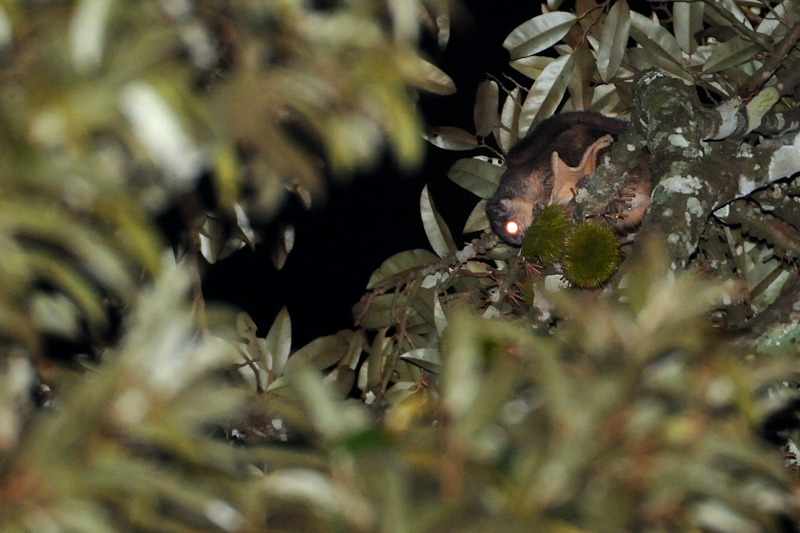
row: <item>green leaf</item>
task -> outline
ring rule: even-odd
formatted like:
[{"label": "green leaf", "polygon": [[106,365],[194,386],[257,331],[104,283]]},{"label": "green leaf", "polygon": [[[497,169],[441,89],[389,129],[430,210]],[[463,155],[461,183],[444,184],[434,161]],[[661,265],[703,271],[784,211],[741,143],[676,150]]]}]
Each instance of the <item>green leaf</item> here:
[{"label": "green leaf", "polygon": [[369,356],[365,364],[367,367],[366,391],[377,392],[382,383],[385,363],[393,348],[394,344],[391,338],[386,336],[387,328],[381,328],[376,334],[370,347]]},{"label": "green leaf", "polygon": [[693,54],[697,47],[697,43],[695,35],[703,29],[704,2],[678,2],[673,5],[673,23],[675,38],[682,50],[688,54]]},{"label": "green leaf", "polygon": [[291,349],[291,319],[286,307],[283,307],[276,317],[265,338],[267,351],[271,354],[272,362],[272,368],[267,368],[276,376],[282,375]]},{"label": "green leaf", "polygon": [[501,167],[480,159],[472,158],[465,158],[457,161],[449,170],[447,175],[450,180],[479,197],[485,199],[491,197],[499,185],[500,178],[505,170]]},{"label": "green leaf", "polygon": [[312,341],[300,349],[289,357],[285,365],[284,374],[288,374],[304,364],[309,364],[321,370],[333,366],[343,359],[348,352],[349,342],[342,335],[336,334],[318,338]]},{"label": "green leaf", "polygon": [[621,105],[620,97],[617,87],[612,84],[604,84],[604,85],[595,86],[592,103],[589,109],[593,111],[608,115],[614,114],[614,111],[618,109]]},{"label": "green leaf", "polygon": [[474,135],[460,128],[443,126],[445,127],[428,128],[423,136],[426,140],[435,146],[446,150],[459,151],[471,150],[480,146],[480,144]]},{"label": "green leaf", "polygon": [[529,20],[516,28],[508,35],[503,43],[503,47],[509,51],[512,60],[525,56],[533,55],[552,46],[563,38],[575,24],[577,17],[571,13],[557,11],[540,15]]},{"label": "green leaf", "polygon": [[573,53],[572,70],[572,74],[568,86],[570,97],[570,101],[575,109],[582,110],[588,109],[591,104],[593,89],[593,80],[596,67],[595,59],[588,47],[588,43],[584,42],[577,47]]},{"label": "green leaf", "polygon": [[597,66],[601,79],[607,83],[616,75],[626,51],[630,28],[630,9],[626,1],[622,0],[613,4],[603,24],[597,55]]},{"label": "green leaf", "polygon": [[540,77],[533,84],[522,106],[519,122],[519,134],[521,138],[530,131],[530,129],[547,117],[552,115],[559,106],[572,76],[572,55],[564,55],[555,60],[545,69]]},{"label": "green leaf", "polygon": [[521,91],[519,87],[515,87],[505,100],[501,111],[500,124],[495,128],[493,133],[495,138],[503,151],[506,153],[515,145],[518,139],[519,125],[519,120],[521,112],[521,104],[520,97]]},{"label": "green leaf", "polygon": [[456,86],[452,79],[440,69],[434,65],[422,59],[419,59],[421,69],[423,77],[419,84],[420,88],[435,94],[442,95],[450,95],[456,93]]},{"label": "green leaf", "polygon": [[481,199],[476,205],[468,217],[463,230],[463,233],[471,233],[485,230],[490,227],[489,221],[486,212],[486,200]]},{"label": "green leaf", "polygon": [[438,350],[430,348],[419,348],[400,355],[400,359],[410,362],[428,371],[436,374],[440,374],[442,369],[443,364]]},{"label": "green leaf", "polygon": [[366,288],[369,290],[386,283],[408,277],[413,270],[437,260],[437,256],[429,251],[424,249],[414,249],[397,253],[384,261],[380,266],[372,275],[369,280]]},{"label": "green leaf", "polygon": [[774,7],[772,12],[767,14],[757,27],[756,32],[769,35],[776,41],[785,35],[788,28],[795,24],[800,18],[800,1],[796,0],[785,0]]},{"label": "green leaf", "polygon": [[[373,297],[369,302],[369,308],[366,307],[367,303],[362,301],[356,304],[353,309],[353,315],[360,318],[359,322],[361,326],[370,329],[377,329],[396,325],[403,316],[405,312],[405,306],[409,304],[409,299],[407,294],[384,294]],[[419,324],[423,322],[417,311],[411,306],[408,316],[407,326]]]},{"label": "green leaf", "polygon": [[514,60],[509,63],[514,69],[531,79],[534,80],[540,76],[545,67],[553,61],[553,58],[541,56],[528,56]]},{"label": "green leaf", "polygon": [[438,294],[434,294],[434,321],[436,329],[437,334],[440,339],[449,325],[449,323],[440,300]]},{"label": "green leaf", "polygon": [[434,251],[441,257],[458,250],[449,229],[436,209],[428,189],[427,184],[423,189],[421,196],[420,205],[421,216],[424,228],[429,241]]},{"label": "green leaf", "polygon": [[636,12],[630,12],[630,36],[635,40],[646,50],[653,56],[672,62],[679,66],[681,65],[682,57],[682,53],[679,45],[674,36],[657,22]]},{"label": "green leaf", "polygon": [[630,48],[628,51],[628,57],[633,65],[639,70],[644,70],[654,66],[683,79],[690,82],[693,82],[692,76],[683,68],[668,58],[653,54],[651,51],[645,48]]},{"label": "green leaf", "polygon": [[754,56],[763,50],[759,45],[745,40],[740,37],[735,37],[717,46],[703,65],[703,72],[708,73],[714,73],[730,69],[753,59]]},{"label": "green leaf", "polygon": [[473,112],[473,116],[476,133],[478,136],[485,137],[491,133],[498,119],[499,91],[499,85],[493,80],[485,80],[479,84],[477,91],[476,99]]}]

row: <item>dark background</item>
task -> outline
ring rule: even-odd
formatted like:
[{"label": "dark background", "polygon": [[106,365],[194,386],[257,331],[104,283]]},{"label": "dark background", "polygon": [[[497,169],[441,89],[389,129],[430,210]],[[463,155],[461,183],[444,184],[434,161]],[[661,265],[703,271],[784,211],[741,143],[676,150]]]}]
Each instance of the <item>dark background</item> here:
[{"label": "dark background", "polygon": [[[306,212],[294,198],[275,220],[260,229],[261,241],[254,251],[243,249],[209,268],[204,286],[206,300],[228,302],[248,312],[259,327],[259,335],[264,336],[280,308],[285,305],[292,319],[293,347],[298,348],[317,337],[355,326],[350,309],[364,293],[369,276],[385,259],[398,252],[414,248],[430,248],[418,213],[421,190],[427,182],[436,206],[452,231],[457,244],[464,242],[461,229],[478,199],[446,179],[447,170],[464,153],[445,151],[429,145],[423,166],[414,175],[400,175],[388,159],[371,173],[357,176],[348,184],[330,183],[326,204]],[[422,95],[419,104],[426,123],[431,126],[458,126],[473,132],[472,112],[477,85],[490,74],[499,77],[512,71],[502,41],[516,26],[539,14],[540,3],[530,2],[473,0],[461,3],[461,8],[454,12],[450,41],[444,52],[430,51],[436,64],[454,80],[458,93],[445,97]],[[287,222],[294,224],[296,231],[295,246],[282,270],[275,270],[270,255],[279,225]]]}]

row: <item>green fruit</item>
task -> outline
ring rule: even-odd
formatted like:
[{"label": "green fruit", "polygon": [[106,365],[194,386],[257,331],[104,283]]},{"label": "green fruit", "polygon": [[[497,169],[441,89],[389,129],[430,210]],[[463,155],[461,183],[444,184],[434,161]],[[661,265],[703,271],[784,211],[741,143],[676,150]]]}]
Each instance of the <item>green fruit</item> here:
[{"label": "green fruit", "polygon": [[535,216],[529,228],[526,232],[523,240],[521,252],[524,258],[530,261],[538,260],[544,263],[550,263],[560,258],[563,252],[564,246],[571,224],[563,208],[557,205],[545,206],[539,214]]},{"label": "green fruit", "polygon": [[572,284],[582,287],[595,287],[607,281],[615,271],[619,261],[619,252],[617,238],[613,231],[605,224],[590,222],[584,222],[577,226],[568,239],[565,247],[563,261],[566,277]]}]

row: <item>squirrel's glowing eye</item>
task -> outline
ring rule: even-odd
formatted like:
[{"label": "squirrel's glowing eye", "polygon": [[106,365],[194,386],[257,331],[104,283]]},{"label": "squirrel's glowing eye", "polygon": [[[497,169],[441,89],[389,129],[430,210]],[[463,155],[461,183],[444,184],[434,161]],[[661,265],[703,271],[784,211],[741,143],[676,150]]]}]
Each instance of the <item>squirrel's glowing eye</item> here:
[{"label": "squirrel's glowing eye", "polygon": [[506,232],[510,235],[515,235],[520,231],[520,227],[519,226],[514,220],[507,222],[506,226],[505,227]]}]

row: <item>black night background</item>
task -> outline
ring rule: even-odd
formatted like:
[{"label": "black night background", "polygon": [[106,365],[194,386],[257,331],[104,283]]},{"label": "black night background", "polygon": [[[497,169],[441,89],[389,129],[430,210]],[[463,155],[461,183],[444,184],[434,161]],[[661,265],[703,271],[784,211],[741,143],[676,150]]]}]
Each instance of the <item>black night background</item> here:
[{"label": "black night background", "polygon": [[[477,199],[447,179],[447,170],[462,155],[427,145],[427,154],[423,165],[414,174],[402,175],[388,158],[371,173],[356,176],[348,183],[330,182],[326,202],[307,211],[293,197],[277,218],[259,229],[261,240],[255,250],[243,249],[209,267],[204,285],[204,295],[209,302],[228,302],[249,313],[264,334],[283,305],[287,306],[292,320],[293,346],[298,348],[317,337],[355,326],[350,309],[364,293],[370,275],[387,257],[404,250],[429,247],[419,215],[419,200],[422,189],[427,183],[437,207],[459,243],[465,241],[460,232]],[[421,94],[419,105],[428,126],[457,126],[473,131],[472,112],[477,85],[489,75],[501,78],[512,73],[502,41],[518,25],[540,13],[540,4],[536,2],[491,2],[471,0],[454,9],[450,42],[443,52],[427,47],[435,63],[455,81],[457,93],[446,97]],[[279,226],[292,223],[296,231],[295,245],[283,269],[279,271],[273,266],[270,255]]]}]

